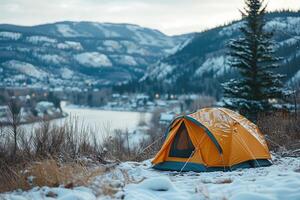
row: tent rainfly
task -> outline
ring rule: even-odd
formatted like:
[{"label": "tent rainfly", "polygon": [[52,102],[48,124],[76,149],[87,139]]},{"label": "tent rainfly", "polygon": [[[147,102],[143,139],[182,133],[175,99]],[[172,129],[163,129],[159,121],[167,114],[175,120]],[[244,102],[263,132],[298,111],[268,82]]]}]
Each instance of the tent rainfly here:
[{"label": "tent rainfly", "polygon": [[184,116],[179,116],[173,120],[166,131],[164,143],[160,150],[152,161],[153,168],[160,170],[189,171],[202,172],[223,170],[228,171],[240,168],[246,168],[266,166],[271,165],[271,158],[267,144],[264,137],[256,125],[251,122],[241,115],[231,110],[223,108],[204,108],[194,113]]}]

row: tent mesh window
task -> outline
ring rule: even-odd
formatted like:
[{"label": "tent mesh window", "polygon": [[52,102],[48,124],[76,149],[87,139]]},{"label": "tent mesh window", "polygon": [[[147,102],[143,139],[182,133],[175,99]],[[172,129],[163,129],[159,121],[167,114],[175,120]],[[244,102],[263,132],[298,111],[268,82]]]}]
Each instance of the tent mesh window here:
[{"label": "tent mesh window", "polygon": [[186,127],[184,123],[182,123],[173,141],[169,154],[170,157],[189,158],[194,150],[195,148],[191,141],[187,131]]}]

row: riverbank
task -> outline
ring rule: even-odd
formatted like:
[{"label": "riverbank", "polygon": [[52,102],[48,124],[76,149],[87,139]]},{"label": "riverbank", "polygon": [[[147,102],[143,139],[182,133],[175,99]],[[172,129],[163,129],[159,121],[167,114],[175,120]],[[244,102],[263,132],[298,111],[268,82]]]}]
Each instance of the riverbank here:
[{"label": "riverbank", "polygon": [[[40,122],[43,121],[45,122],[59,119],[63,119],[69,116],[68,115],[68,114],[63,112],[58,114],[57,114],[49,116],[49,115],[41,117],[31,117],[27,119],[25,120],[27,121],[21,121],[17,124],[22,125],[27,125]],[[11,122],[5,121],[1,121],[1,126],[2,126],[6,127],[11,125]]]}]

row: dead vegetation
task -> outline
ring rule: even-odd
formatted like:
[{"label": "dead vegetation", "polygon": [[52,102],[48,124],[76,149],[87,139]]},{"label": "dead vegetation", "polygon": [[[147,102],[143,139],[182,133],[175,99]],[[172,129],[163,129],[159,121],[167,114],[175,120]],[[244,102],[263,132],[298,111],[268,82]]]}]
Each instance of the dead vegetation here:
[{"label": "dead vegetation", "polygon": [[284,156],[300,156],[300,113],[278,112],[267,114],[261,114],[259,115],[257,124],[266,138],[269,148],[273,151]]},{"label": "dead vegetation", "polygon": [[[120,131],[112,132],[108,123],[102,130],[97,130],[79,123],[75,116],[61,125],[55,125],[47,121],[41,121],[37,127],[32,130],[25,132],[21,125],[16,125],[17,129],[11,127],[1,127],[0,152],[0,170],[4,173],[0,173],[0,192],[9,191],[19,189],[27,190],[35,186],[58,186],[62,185],[69,187],[88,184],[93,178],[111,169],[98,166],[111,166],[122,161],[144,160],[151,158],[160,147],[163,138],[157,138],[162,131],[160,126],[157,125],[148,132],[149,136],[148,139],[143,140],[140,146],[135,148],[130,147],[128,142],[124,142],[124,138],[128,138],[128,131]],[[18,130],[16,134],[11,134],[14,130]],[[98,138],[100,134],[103,138]]]},{"label": "dead vegetation", "polygon": [[1,177],[0,192],[10,191],[16,189],[20,189],[27,190],[33,187],[39,186],[40,187],[45,186],[54,187],[63,186],[66,188],[72,188],[76,186],[86,186],[91,183],[95,176],[98,176],[106,172],[107,169],[104,167],[90,167],[82,163],[74,162],[64,163],[60,163],[56,160],[52,159],[33,162],[29,163],[20,164],[14,167],[6,165],[1,165],[1,170],[2,172]]},{"label": "dead vegetation", "polygon": [[[33,130],[26,134],[21,127],[17,127],[17,149],[14,140],[14,134],[11,134],[11,129],[7,127],[0,127],[1,140],[0,141],[0,172],[0,192],[11,191],[19,188],[26,190],[36,186],[63,186],[69,188],[82,185],[89,185],[94,181],[95,177],[100,176],[110,171],[115,164],[124,161],[139,161],[148,159],[153,157],[160,148],[163,142],[163,133],[166,127],[162,126],[158,123],[158,118],[159,110],[153,114],[151,121],[150,127],[147,133],[149,137],[143,141],[138,147],[133,148],[124,141],[129,137],[129,131],[120,131],[112,132],[108,123],[102,130],[96,130],[79,123],[76,117],[59,126],[43,121]],[[269,147],[272,151],[279,152],[283,155],[296,155],[300,148],[300,115],[293,113],[285,113],[284,112],[269,114],[260,114],[257,124],[261,130],[266,136]],[[118,187],[103,184],[101,191],[102,193],[110,196],[115,194],[119,191]],[[124,184],[135,182],[124,172]],[[229,179],[223,183],[230,183]],[[99,134],[104,137],[98,138]]]}]

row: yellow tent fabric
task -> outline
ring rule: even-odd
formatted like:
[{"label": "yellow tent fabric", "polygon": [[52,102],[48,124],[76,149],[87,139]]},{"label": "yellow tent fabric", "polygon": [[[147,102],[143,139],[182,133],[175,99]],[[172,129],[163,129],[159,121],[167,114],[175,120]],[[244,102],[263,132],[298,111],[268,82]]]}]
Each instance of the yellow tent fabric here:
[{"label": "yellow tent fabric", "polygon": [[166,134],[166,138],[164,143],[160,150],[152,161],[154,168],[162,170],[193,171],[201,172],[204,171],[227,170],[231,170],[239,168],[266,166],[271,165],[271,158],[267,144],[264,137],[257,126],[241,115],[231,110],[224,108],[205,108],[189,115],[176,118],[170,125]]}]

